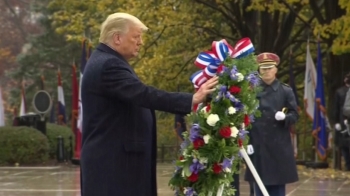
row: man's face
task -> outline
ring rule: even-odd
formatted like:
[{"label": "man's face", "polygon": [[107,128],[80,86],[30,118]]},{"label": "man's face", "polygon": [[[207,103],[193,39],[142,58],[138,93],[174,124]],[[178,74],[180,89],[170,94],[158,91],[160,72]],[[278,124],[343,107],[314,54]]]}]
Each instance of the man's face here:
[{"label": "man's face", "polygon": [[118,52],[120,53],[128,60],[132,58],[137,56],[142,45],[143,44],[142,39],[142,29],[136,25],[130,24],[129,28],[127,33],[114,36],[114,42],[117,44],[118,48]]},{"label": "man's face", "polygon": [[270,81],[274,79],[275,79],[277,71],[277,68],[274,66],[270,68],[259,68],[260,74],[263,80],[266,81]]}]

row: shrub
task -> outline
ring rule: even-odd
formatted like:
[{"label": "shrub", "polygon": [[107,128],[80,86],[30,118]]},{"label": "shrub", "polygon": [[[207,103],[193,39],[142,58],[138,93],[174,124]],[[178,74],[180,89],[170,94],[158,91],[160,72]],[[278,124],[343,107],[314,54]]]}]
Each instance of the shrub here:
[{"label": "shrub", "polygon": [[[46,133],[49,143],[50,147],[49,154],[50,158],[56,158],[57,150],[57,146],[58,140],[56,139],[60,136],[62,136],[64,140],[64,147],[66,155],[66,157],[70,159],[72,157],[68,157],[70,152],[74,153],[75,139],[74,135],[69,127],[66,126],[49,123],[47,123],[46,129]],[[71,136],[72,144],[72,148],[74,149],[71,149],[70,138]]]},{"label": "shrub", "polygon": [[27,164],[40,163],[46,161],[48,158],[49,146],[47,137],[37,130],[33,128],[27,127],[0,127],[0,164],[15,164],[13,163]]}]

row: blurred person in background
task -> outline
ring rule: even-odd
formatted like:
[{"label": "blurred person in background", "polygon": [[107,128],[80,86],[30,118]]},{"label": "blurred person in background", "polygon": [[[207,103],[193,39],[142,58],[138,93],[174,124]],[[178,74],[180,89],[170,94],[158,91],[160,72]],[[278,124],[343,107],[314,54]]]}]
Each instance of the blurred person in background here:
[{"label": "blurred person in background", "polygon": [[[346,126],[344,122],[346,118],[343,114],[343,108],[345,100],[345,98],[350,86],[350,73],[349,73],[345,76],[344,81],[344,85],[341,87],[337,89],[335,96],[334,102],[335,104],[333,112],[333,118],[335,125],[335,131],[336,129],[334,142],[336,146],[339,150],[341,155],[344,159],[345,163],[345,169],[346,171],[350,171],[350,137],[346,130]],[[341,157],[339,157],[336,161],[335,165],[336,165],[337,170],[341,168]]]}]

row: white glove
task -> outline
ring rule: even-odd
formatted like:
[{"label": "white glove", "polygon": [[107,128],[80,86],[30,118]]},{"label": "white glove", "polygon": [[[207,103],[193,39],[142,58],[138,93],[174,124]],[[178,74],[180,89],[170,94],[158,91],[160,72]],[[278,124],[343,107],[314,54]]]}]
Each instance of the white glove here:
[{"label": "white glove", "polygon": [[338,131],[342,130],[341,129],[341,127],[340,123],[336,123],[335,125],[335,129]]},{"label": "white glove", "polygon": [[254,149],[252,145],[250,144],[248,145],[247,146],[247,154],[250,155],[254,153]]},{"label": "white glove", "polygon": [[284,113],[280,111],[278,111],[275,115],[275,119],[279,121],[284,120],[286,116],[285,113]]},{"label": "white glove", "polygon": [[344,122],[345,126],[346,125],[348,124],[348,120],[345,119]]}]

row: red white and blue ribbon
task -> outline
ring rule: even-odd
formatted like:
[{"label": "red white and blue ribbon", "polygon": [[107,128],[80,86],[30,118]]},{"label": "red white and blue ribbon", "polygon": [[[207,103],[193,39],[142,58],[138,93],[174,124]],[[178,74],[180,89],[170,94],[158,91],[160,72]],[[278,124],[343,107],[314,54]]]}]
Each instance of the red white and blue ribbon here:
[{"label": "red white and blue ribbon", "polygon": [[197,57],[195,61],[195,65],[201,69],[193,74],[190,78],[191,82],[193,83],[195,88],[197,89],[205,82],[209,79],[216,75],[217,71],[219,67],[224,61],[227,57],[236,58],[241,58],[246,56],[254,52],[254,47],[249,38],[244,38],[239,40],[235,46],[235,47],[230,46],[225,39],[218,41],[213,41],[212,46],[212,51],[201,52]]}]

